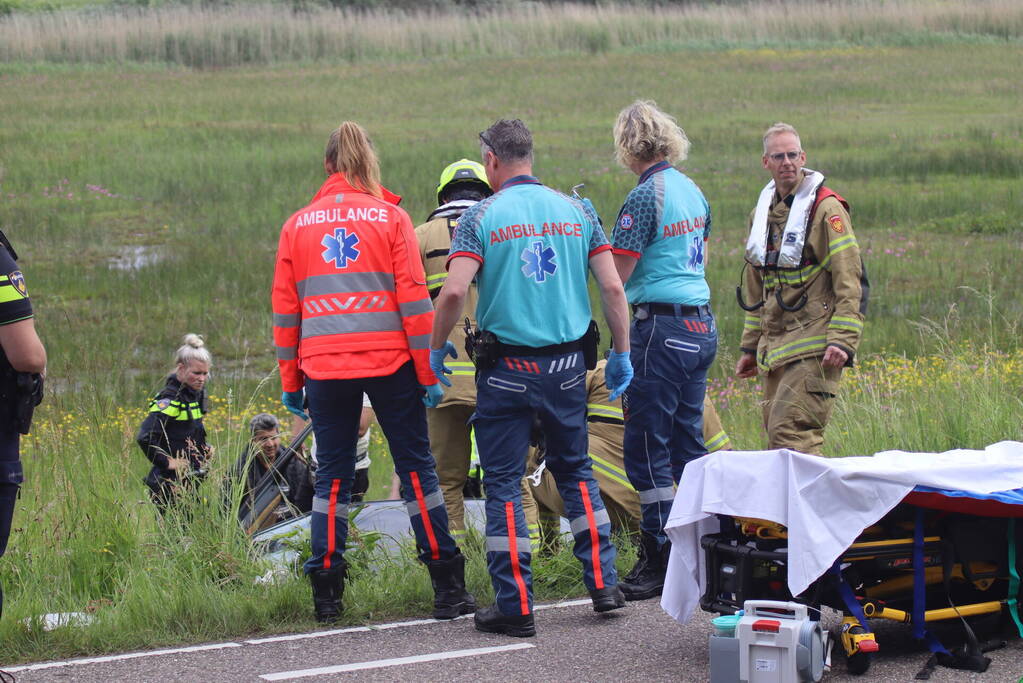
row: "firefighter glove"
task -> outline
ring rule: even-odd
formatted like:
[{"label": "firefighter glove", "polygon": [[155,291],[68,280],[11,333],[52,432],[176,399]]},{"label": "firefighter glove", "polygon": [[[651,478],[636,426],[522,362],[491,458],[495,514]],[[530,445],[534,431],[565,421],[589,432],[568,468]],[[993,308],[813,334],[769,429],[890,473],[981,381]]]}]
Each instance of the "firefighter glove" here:
[{"label": "firefighter glove", "polygon": [[[447,374],[452,374],[452,370],[447,367],[444,363],[445,357],[449,355],[453,358],[457,358],[458,354],[454,344],[450,341],[446,341],[442,347],[430,350],[429,364],[439,382],[446,386],[451,387],[451,382],[444,376]],[[442,395],[443,390],[438,388]]]},{"label": "firefighter glove", "polygon": [[629,352],[623,352],[619,353],[612,351],[609,356],[605,371],[605,383],[610,393],[610,400],[615,400],[623,393],[630,383],[634,374]]}]

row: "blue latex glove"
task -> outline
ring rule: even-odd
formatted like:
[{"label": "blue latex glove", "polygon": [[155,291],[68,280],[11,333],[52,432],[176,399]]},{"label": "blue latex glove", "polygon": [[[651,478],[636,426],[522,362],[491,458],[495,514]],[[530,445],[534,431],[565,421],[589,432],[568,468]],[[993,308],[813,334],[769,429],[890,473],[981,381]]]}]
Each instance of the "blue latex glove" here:
[{"label": "blue latex glove", "polygon": [[610,392],[610,400],[616,400],[625,390],[629,386],[634,374],[629,352],[623,352],[619,353],[612,351],[609,356],[605,370],[605,383]]},{"label": "blue latex glove", "polygon": [[451,341],[447,341],[443,346],[437,349],[430,349],[429,366],[436,376],[439,382],[446,386],[450,387],[451,383],[445,376],[445,374],[452,374],[452,370],[447,367],[444,363],[445,356],[449,356],[457,359],[458,355],[454,345]]},{"label": "blue latex glove", "polygon": [[290,392],[283,392],[281,400],[286,409],[290,412],[304,420],[309,420],[308,416],[304,410],[304,392],[301,390]]},{"label": "blue latex glove", "polygon": [[422,398],[423,403],[429,408],[435,408],[442,401],[445,392],[439,383],[421,387],[427,392]]}]

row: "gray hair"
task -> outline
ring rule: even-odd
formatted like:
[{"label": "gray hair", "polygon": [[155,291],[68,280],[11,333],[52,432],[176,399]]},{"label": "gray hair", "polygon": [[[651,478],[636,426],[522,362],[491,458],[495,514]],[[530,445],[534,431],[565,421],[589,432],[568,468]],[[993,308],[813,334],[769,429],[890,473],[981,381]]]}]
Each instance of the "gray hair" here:
[{"label": "gray hair", "polygon": [[275,416],[267,413],[260,413],[251,418],[249,422],[250,431],[253,434],[260,431],[278,431],[280,427],[279,419]]},{"label": "gray hair", "polygon": [[770,138],[780,134],[789,133],[796,137],[798,143],[801,148],[801,142],[799,134],[794,127],[789,124],[782,122],[777,122],[768,128],[763,135],[763,142],[764,154],[767,154],[767,150],[768,142]]},{"label": "gray hair", "polygon": [[187,366],[194,361],[204,363],[209,366],[212,365],[212,361],[211,354],[205,346],[203,338],[196,334],[189,333],[185,335],[182,346],[177,349],[174,363]]},{"label": "gray hair", "polygon": [[481,146],[481,157],[485,158],[485,153],[488,149],[502,162],[533,161],[533,142],[531,133],[526,125],[519,119],[510,120],[500,119],[490,126],[487,130],[480,134]]}]

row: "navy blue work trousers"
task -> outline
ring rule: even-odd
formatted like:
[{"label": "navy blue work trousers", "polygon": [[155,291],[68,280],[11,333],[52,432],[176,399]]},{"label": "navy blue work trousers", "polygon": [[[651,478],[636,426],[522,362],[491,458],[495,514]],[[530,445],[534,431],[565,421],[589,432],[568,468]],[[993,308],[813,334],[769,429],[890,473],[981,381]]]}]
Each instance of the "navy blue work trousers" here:
[{"label": "navy blue work trousers", "polygon": [[702,434],[704,401],[707,373],[716,355],[718,336],[714,319],[708,310],[705,315],[693,316],[651,315],[643,320],[635,319],[630,329],[631,355],[634,377],[623,397],[623,409],[625,418],[624,463],[627,476],[639,495],[641,510],[641,530],[657,538],[662,544],[666,539],[664,529],[674,497],[674,486],[680,478],[686,463],[707,453]]},{"label": "navy blue work trousers", "polygon": [[494,367],[477,374],[477,408],[471,420],[484,473],[487,561],[499,611],[507,615],[523,615],[532,613],[531,546],[521,502],[521,486],[534,418],[539,418],[546,442],[546,466],[555,479],[566,510],[574,540],[574,554],[582,565],[584,583],[590,590],[618,584],[615,566],[616,550],[610,539],[611,525],[587,456],[588,441],[586,419],[586,372],[581,351],[553,356],[503,357]]},{"label": "navy blue work trousers", "polygon": [[448,520],[428,440],[425,407],[421,400],[423,394],[410,360],[391,375],[353,379],[305,380],[305,389],[317,445],[317,467],[311,518],[312,557],[305,564],[305,572],[340,566],[348,534],[348,513],[355,476],[356,449],[363,393],[368,396],[388,444],[398,474],[422,561],[446,560],[454,556],[457,548],[448,531]]}]

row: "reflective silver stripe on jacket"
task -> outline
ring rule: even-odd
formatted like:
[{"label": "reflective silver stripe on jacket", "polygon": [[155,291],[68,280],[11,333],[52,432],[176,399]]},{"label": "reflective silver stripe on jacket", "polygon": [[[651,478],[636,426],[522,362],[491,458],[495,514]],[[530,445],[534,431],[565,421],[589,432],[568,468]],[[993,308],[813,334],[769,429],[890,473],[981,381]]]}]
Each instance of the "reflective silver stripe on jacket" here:
[{"label": "reflective silver stripe on jacket", "polygon": [[643,490],[638,491],[639,498],[641,504],[649,504],[664,501],[672,501],[675,495],[675,491],[673,487],[665,487],[663,488]]},{"label": "reflective silver stripe on jacket", "polygon": [[[510,542],[508,536],[488,536],[486,539],[486,552],[510,552]],[[525,554],[531,554],[532,548],[529,536],[526,534],[522,537],[516,537],[516,549],[518,553]]]},{"label": "reflective silver stripe on jacket", "polygon": [[356,313],[325,315],[303,320],[302,327],[302,339],[319,336],[350,333],[369,332],[402,331],[402,320],[397,311]]},{"label": "reflective silver stripe on jacket", "polygon": [[401,303],[399,307],[402,317],[409,317],[433,311],[433,304],[429,297],[417,301]]},{"label": "reflective silver stripe on jacket", "polygon": [[355,272],[353,273],[336,273],[312,276],[296,283],[297,294],[300,299],[334,294],[381,291],[394,291],[394,275],[386,272]]},{"label": "reflective silver stripe on jacket", "polygon": [[[329,500],[316,497],[312,499],[312,512],[316,513],[329,514]],[[338,503],[335,507],[334,517],[342,519],[347,523],[349,509],[348,505]]]},{"label": "reflective silver stripe on jacket", "polygon": [[[570,527],[572,535],[575,536],[588,532],[590,528],[588,520],[585,514],[570,521]],[[593,510],[594,523],[597,527],[604,525],[610,525],[610,519],[606,509]]]},{"label": "reflective silver stripe on jacket", "polygon": [[[428,511],[440,507],[444,506],[444,501],[442,492],[438,490],[424,497],[424,505]],[[418,501],[405,502],[407,510],[410,517],[415,516],[420,514],[420,509]]]},{"label": "reflective silver stripe on jacket", "polygon": [[278,360],[295,360],[297,357],[297,346],[276,346],[276,356]]},{"label": "reflective silver stripe on jacket", "polygon": [[408,341],[410,349],[415,350],[429,348],[431,334],[426,334],[422,335],[414,335],[408,336]]},{"label": "reflective silver stripe on jacket", "polygon": [[280,327],[286,328],[291,327],[297,327],[301,321],[301,314],[283,314],[273,313],[273,326]]},{"label": "reflective silver stripe on jacket", "polygon": [[311,314],[316,314],[324,312],[353,311],[361,310],[366,311],[383,308],[388,301],[388,295],[359,296],[351,295],[340,299],[336,297],[323,297],[318,299],[310,298],[305,300],[304,305],[306,310]]}]

